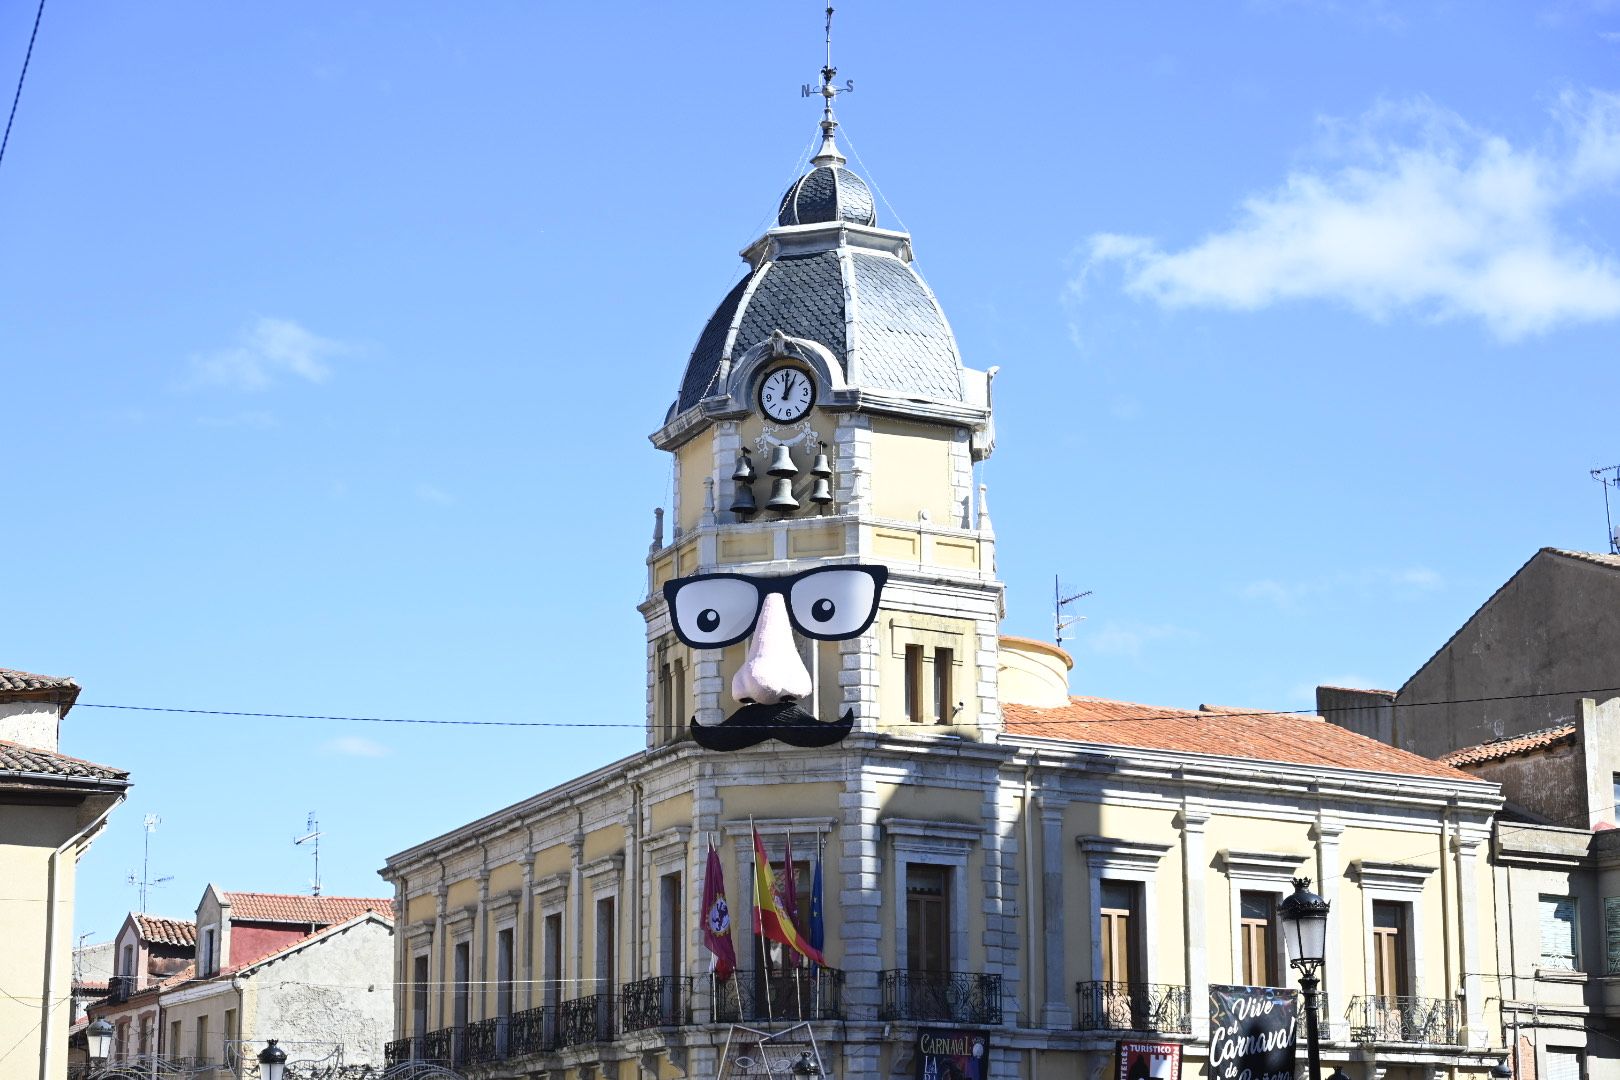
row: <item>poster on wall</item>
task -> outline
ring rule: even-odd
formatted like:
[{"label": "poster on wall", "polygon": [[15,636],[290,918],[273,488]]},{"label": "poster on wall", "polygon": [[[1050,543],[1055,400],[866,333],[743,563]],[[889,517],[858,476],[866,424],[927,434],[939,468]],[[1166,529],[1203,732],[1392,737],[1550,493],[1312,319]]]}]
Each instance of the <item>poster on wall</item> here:
[{"label": "poster on wall", "polygon": [[915,1056],[916,1064],[916,1080],[984,1080],[988,1075],[988,1035],[982,1031],[955,1029],[919,1028]]},{"label": "poster on wall", "polygon": [[1211,1080],[1292,1080],[1295,1069],[1297,994],[1291,989],[1266,987],[1210,985],[1210,1035],[1209,1068]]},{"label": "poster on wall", "polygon": [[1117,1045],[1117,1080],[1180,1080],[1182,1046],[1177,1043],[1162,1043],[1121,1041]]}]

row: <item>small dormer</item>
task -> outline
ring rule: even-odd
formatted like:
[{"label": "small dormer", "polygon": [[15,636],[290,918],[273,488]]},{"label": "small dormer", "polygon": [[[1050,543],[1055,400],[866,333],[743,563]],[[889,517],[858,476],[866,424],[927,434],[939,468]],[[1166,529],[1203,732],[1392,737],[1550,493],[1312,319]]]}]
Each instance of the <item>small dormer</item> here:
[{"label": "small dormer", "polygon": [[60,723],[76,701],[81,688],[73,679],[31,673],[9,669],[0,669],[0,739],[36,749],[57,752]]}]

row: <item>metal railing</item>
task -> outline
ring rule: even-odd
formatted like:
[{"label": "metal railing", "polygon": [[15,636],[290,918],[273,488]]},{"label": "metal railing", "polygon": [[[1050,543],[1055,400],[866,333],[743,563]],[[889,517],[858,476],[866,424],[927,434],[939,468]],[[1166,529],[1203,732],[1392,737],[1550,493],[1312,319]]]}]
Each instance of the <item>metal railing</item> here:
[{"label": "metal railing", "polygon": [[112,1004],[119,1004],[125,1002],[136,990],[137,977],[133,975],[114,975],[109,982],[109,992],[106,1000]]},{"label": "metal railing", "polygon": [[512,1058],[547,1052],[558,1048],[560,1031],[559,1020],[560,1006],[547,1005],[524,1010],[514,1014],[510,1019],[508,1053]]},{"label": "metal railing", "polygon": [[740,969],[723,981],[708,976],[715,1022],[723,1023],[766,1020],[804,1021],[843,1019],[842,999],[844,972],[838,969],[820,968],[796,968],[778,972]]},{"label": "metal railing", "polygon": [[1183,985],[1097,981],[1084,981],[1075,984],[1078,997],[1077,1028],[1084,1030],[1117,1030],[1191,1034],[1189,989]]},{"label": "metal railing", "polygon": [[385,1066],[390,1067],[404,1062],[422,1060],[422,1037],[408,1037],[387,1042],[384,1047]]},{"label": "metal railing", "polygon": [[420,1037],[421,1055],[416,1060],[426,1061],[451,1067],[461,1064],[459,1053],[461,1038],[461,1028],[442,1028]]},{"label": "metal railing", "polygon": [[563,1002],[560,1007],[559,1026],[559,1045],[574,1046],[612,1040],[615,1034],[616,998],[611,994],[597,994]]},{"label": "metal railing", "polygon": [[[1329,995],[1325,992],[1318,992],[1316,1006],[1317,1022],[1320,1039],[1325,1040],[1329,1039],[1331,1014],[1329,1003]],[[1302,993],[1298,999],[1296,1023],[1296,1035],[1301,1042],[1307,1038],[1307,1012],[1304,998]]]},{"label": "metal railing", "polygon": [[1440,999],[1409,996],[1387,997],[1357,997],[1352,999],[1350,1010],[1351,1039],[1363,1043],[1402,1043],[1432,1045],[1457,1045],[1459,1041],[1460,1017],[1459,1003],[1454,999]]},{"label": "metal railing", "polygon": [[472,1064],[505,1060],[509,1038],[510,1017],[494,1017],[470,1023],[465,1027],[461,1042],[461,1063]]},{"label": "metal railing", "polygon": [[1002,984],[1000,975],[957,972],[924,972],[893,969],[880,973],[882,1000],[879,1020],[933,1020],[980,1024],[1000,1024],[1002,1020]]},{"label": "metal railing", "polygon": [[686,1025],[691,1023],[691,1003],[692,979],[688,976],[656,976],[625,984],[622,988],[620,1011],[621,1026],[624,1033],[658,1027]]}]

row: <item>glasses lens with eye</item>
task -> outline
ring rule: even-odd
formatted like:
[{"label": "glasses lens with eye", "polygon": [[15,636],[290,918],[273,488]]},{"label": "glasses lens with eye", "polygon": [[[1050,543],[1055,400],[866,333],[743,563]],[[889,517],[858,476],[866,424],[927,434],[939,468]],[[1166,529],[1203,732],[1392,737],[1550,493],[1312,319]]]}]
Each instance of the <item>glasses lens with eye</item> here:
[{"label": "glasses lens with eye", "polygon": [[671,607],[675,631],[683,643],[696,648],[715,648],[732,644],[746,637],[752,629],[758,613],[760,601],[757,587],[747,579],[731,577],[712,577],[670,582],[665,593]]},{"label": "glasses lens with eye", "polygon": [[864,631],[875,617],[881,581],[871,570],[864,568],[829,568],[802,576],[789,589],[789,610],[795,627],[806,636],[823,640],[838,640],[853,637]]}]

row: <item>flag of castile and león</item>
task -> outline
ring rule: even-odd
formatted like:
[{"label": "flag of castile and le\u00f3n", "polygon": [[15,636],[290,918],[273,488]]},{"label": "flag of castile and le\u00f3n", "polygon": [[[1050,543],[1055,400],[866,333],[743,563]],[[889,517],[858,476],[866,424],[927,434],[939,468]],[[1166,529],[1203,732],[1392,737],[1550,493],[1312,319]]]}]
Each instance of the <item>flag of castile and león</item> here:
[{"label": "flag of castile and le\u00f3n", "polygon": [[762,841],[756,829],[753,833],[755,860],[755,885],[754,932],[770,940],[780,943],[819,965],[825,966],[825,961],[820,951],[812,947],[801,935],[791,919],[782,911],[777,899],[773,874],[765,854]]},{"label": "flag of castile and le\u00f3n", "polygon": [[703,944],[712,954],[712,970],[718,980],[728,979],[737,966],[731,931],[731,922],[724,888],[723,871],[717,851],[711,841],[703,884]]}]

